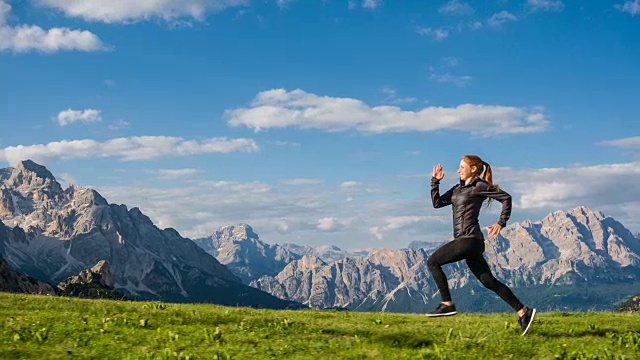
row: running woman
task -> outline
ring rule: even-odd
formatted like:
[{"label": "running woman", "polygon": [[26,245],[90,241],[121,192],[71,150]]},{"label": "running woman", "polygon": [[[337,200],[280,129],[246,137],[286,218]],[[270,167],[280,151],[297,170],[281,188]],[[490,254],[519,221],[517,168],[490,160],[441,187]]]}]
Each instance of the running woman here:
[{"label": "running woman", "polygon": [[460,182],[440,196],[439,183],[444,178],[444,174],[441,163],[434,167],[431,181],[431,196],[434,209],[452,205],[453,219],[454,239],[436,250],[428,259],[427,264],[441,295],[442,301],[436,309],[427,315],[431,317],[455,315],[457,311],[451,297],[446,276],[442,269],[443,265],[465,260],[471,271],[485,287],[493,291],[498,295],[518,313],[522,336],[526,334],[536,313],[536,309],[527,307],[522,304],[509,288],[495,278],[491,272],[488,264],[483,256],[485,248],[484,237],[479,224],[478,218],[482,204],[486,199],[499,201],[502,205],[502,209],[498,222],[488,228],[488,236],[497,236],[510,218],[512,205],[511,196],[492,182],[492,170],[490,165],[477,156],[473,155],[467,155],[462,158],[457,172],[460,178]]}]

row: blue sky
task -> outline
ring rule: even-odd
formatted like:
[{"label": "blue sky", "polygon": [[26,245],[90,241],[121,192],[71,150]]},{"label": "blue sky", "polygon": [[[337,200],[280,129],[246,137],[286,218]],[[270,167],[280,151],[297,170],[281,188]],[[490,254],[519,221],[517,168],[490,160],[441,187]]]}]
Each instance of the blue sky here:
[{"label": "blue sky", "polygon": [[[584,205],[614,217],[634,231],[640,231],[640,192],[635,186],[640,180],[640,129],[637,104],[640,91],[640,1],[563,2],[558,0],[482,1],[349,1],[155,0],[137,4],[125,1],[73,0],[0,1],[0,90],[7,105],[0,108],[0,166],[5,168],[27,157],[47,166],[62,182],[97,188],[110,202],[138,206],[161,227],[174,227],[187,237],[203,236],[226,224],[249,223],[264,241],[315,245],[334,244],[345,248],[402,247],[414,240],[439,241],[451,235],[451,209],[432,209],[428,196],[430,172],[438,162],[445,167],[444,191],[456,182],[455,171],[462,154],[478,154],[495,167],[495,181],[515,197],[512,221],[536,220],[553,211]],[[497,203],[481,218],[485,227],[497,220]]]}]

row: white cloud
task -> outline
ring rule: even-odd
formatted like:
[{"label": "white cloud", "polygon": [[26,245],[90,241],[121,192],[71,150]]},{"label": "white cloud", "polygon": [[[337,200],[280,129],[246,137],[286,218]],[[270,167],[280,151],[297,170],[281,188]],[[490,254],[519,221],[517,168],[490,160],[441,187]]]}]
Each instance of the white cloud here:
[{"label": "white cloud", "polygon": [[633,16],[638,15],[640,15],[640,0],[635,0],[633,1],[626,1],[622,4],[618,4],[614,5],[614,7],[622,12],[628,13],[629,14]]},{"label": "white cloud", "polygon": [[387,95],[391,97],[395,97],[396,95],[396,91],[394,88],[390,87],[387,86],[382,89],[383,94]]},{"label": "white cloud", "polygon": [[73,30],[66,28],[52,28],[48,30],[44,30],[37,26],[22,25],[18,27],[4,27],[0,28],[0,51],[13,51],[19,53],[34,51],[38,51],[46,53],[52,53],[60,51],[91,51],[106,50],[99,37],[88,31]]},{"label": "white cloud", "polygon": [[607,140],[599,142],[598,145],[609,146],[630,150],[640,150],[640,136],[636,136],[632,137],[625,138],[612,140]]},{"label": "white cloud", "polygon": [[12,146],[0,149],[0,159],[9,163],[14,164],[25,159],[31,159],[35,161],[45,163],[52,159],[60,158],[64,159],[100,157],[118,157],[125,161],[146,160],[170,156],[182,156],[211,153],[254,152],[258,151],[258,147],[253,140],[241,138],[236,139],[216,138],[201,140],[187,140],[177,137],[155,136],[137,136],[139,137],[115,138],[104,142],[100,142],[90,139],[53,142],[47,144],[25,145]]},{"label": "white cloud", "polygon": [[379,240],[383,240],[386,235],[394,231],[401,229],[414,227],[417,225],[422,225],[419,227],[424,227],[425,224],[437,222],[440,223],[445,224],[447,217],[443,216],[424,216],[409,215],[405,216],[394,216],[386,217],[383,222],[385,224],[381,226],[374,226],[369,228],[369,232]]},{"label": "white cloud", "polygon": [[361,182],[353,181],[346,181],[341,183],[340,187],[344,189],[350,189],[359,187],[363,185]]},{"label": "white cloud", "polygon": [[316,224],[316,228],[321,231],[327,232],[334,231],[339,231],[348,228],[352,221],[352,219],[341,220],[335,217],[326,217],[318,220]]},{"label": "white cloud", "polygon": [[426,27],[428,28],[422,27],[417,27],[416,30],[417,33],[422,36],[428,36],[432,38],[432,39],[436,41],[440,41],[446,39],[449,35],[449,30],[441,28],[435,28]]},{"label": "white cloud", "polygon": [[458,58],[454,57],[445,57],[441,59],[445,65],[445,66],[450,67],[455,67],[459,64],[460,60]]},{"label": "white cloud", "polygon": [[255,194],[270,193],[272,190],[271,186],[258,181],[244,183],[233,181],[204,181],[199,184],[208,189],[219,189],[225,191],[242,193],[247,194]]},{"label": "white cloud", "polygon": [[118,120],[108,125],[108,129],[111,130],[119,130],[123,129],[128,128],[131,126],[131,123],[127,121],[123,120]]},{"label": "white cloud", "polygon": [[267,140],[266,143],[278,146],[289,147],[300,147],[301,145],[301,143],[297,142],[286,141],[278,140]]},{"label": "white cloud", "polygon": [[408,104],[413,103],[417,101],[417,98],[413,97],[403,97],[399,98],[395,98],[390,100],[390,103],[395,104]]},{"label": "white cloud", "polygon": [[441,74],[431,73],[430,79],[439,83],[451,83],[459,87],[466,87],[472,82],[473,78],[472,76],[464,75],[452,75],[448,73]]},{"label": "white cloud", "polygon": [[553,211],[570,209],[579,206],[586,206],[593,210],[599,210],[621,222],[627,227],[640,232],[640,189],[636,186],[640,180],[640,162],[631,162],[630,163],[608,164],[554,168],[511,171],[512,179],[503,181],[501,186],[514,195],[514,215],[521,218],[525,215],[533,220],[538,219]]},{"label": "white cloud", "polygon": [[[139,206],[145,209],[154,217],[159,216],[170,219],[172,224],[182,224],[176,228],[187,231],[190,236],[201,236],[210,233],[219,226],[246,221],[253,226],[257,222],[265,223],[265,219],[270,219],[271,229],[275,231],[279,226],[281,230],[303,227],[297,222],[305,222],[307,228],[315,228],[311,216],[318,213],[318,196],[313,194],[297,194],[284,191],[274,191],[272,187],[265,183],[257,181],[247,182],[240,182],[219,180],[215,181],[199,181],[191,185],[169,188],[156,188],[143,184],[139,186],[131,185],[120,187],[95,187],[106,197],[117,203],[125,203],[131,206]],[[193,213],[201,213],[200,220],[191,218]],[[208,225],[215,221],[216,225]]]},{"label": "white cloud", "polygon": [[636,185],[640,180],[640,163],[631,162],[629,163],[574,166],[559,168],[525,169],[520,170],[506,169],[496,169],[496,182],[500,183],[501,179],[509,184],[520,197],[517,205],[524,209],[547,208],[564,208],[584,205],[592,207],[598,207],[634,201],[640,203],[640,189]]},{"label": "white cloud", "polygon": [[101,121],[100,110],[91,109],[81,110],[82,111],[77,110],[67,109],[59,113],[56,118],[56,122],[61,126],[65,126],[77,122],[97,122]]},{"label": "white cloud", "polygon": [[282,8],[286,8],[289,4],[293,2],[295,0],[276,0],[276,3],[278,7]]},{"label": "white cloud", "polygon": [[142,1],[120,0],[36,0],[39,4],[59,10],[71,17],[80,17],[86,20],[110,23],[132,22],[154,18],[160,18],[167,21],[173,21],[183,18],[202,20],[207,12],[217,12],[228,8],[241,6],[249,4],[249,0],[146,0]]},{"label": "white cloud", "polygon": [[497,28],[502,26],[505,23],[511,21],[517,21],[518,19],[516,16],[507,11],[503,11],[494,14],[488,19],[487,23],[489,26]]},{"label": "white cloud", "polygon": [[157,173],[160,177],[167,178],[172,178],[191,177],[203,173],[203,170],[191,168],[184,168],[180,169],[157,169]]},{"label": "white cloud", "polygon": [[439,12],[452,15],[469,15],[474,13],[474,9],[468,4],[457,0],[450,0],[439,8]]},{"label": "white cloud", "polygon": [[563,2],[559,0],[527,0],[526,6],[532,11],[559,11],[563,10],[564,6]]},{"label": "white cloud", "polygon": [[297,179],[287,179],[281,180],[281,183],[287,185],[297,186],[306,185],[318,185],[323,183],[323,181],[319,179],[318,179],[317,179],[295,178]]},{"label": "white cloud", "polygon": [[382,1],[383,0],[363,0],[362,7],[368,9],[375,9],[377,8],[381,5]]},{"label": "white cloud", "polygon": [[383,228],[387,230],[392,230],[397,229],[411,225],[418,222],[424,221],[428,218],[425,216],[398,216],[396,217],[390,217],[386,219],[386,223]]},{"label": "white cloud", "polygon": [[34,51],[46,53],[54,53],[60,51],[92,51],[107,50],[107,48],[99,38],[94,34],[85,30],[74,30],[67,28],[53,28],[46,30],[34,25],[29,25],[9,26],[7,19],[12,7],[4,1],[0,0],[0,52],[5,51],[10,51],[18,53],[22,53]]},{"label": "white cloud", "polygon": [[475,20],[473,21],[463,22],[459,22],[454,26],[450,26],[449,29],[453,30],[453,29],[457,30],[458,33],[461,33],[467,30],[476,31],[483,28],[485,26],[479,21]]},{"label": "white cloud", "polygon": [[3,1],[1,0],[0,1],[0,26],[4,26],[6,24],[8,15],[11,11],[11,6]]},{"label": "white cloud", "polygon": [[383,102],[394,104],[403,104],[412,103],[416,101],[417,101],[417,99],[413,97],[399,97],[397,96],[397,92],[394,88],[386,86],[382,89],[382,93],[387,96],[383,99]]},{"label": "white cloud", "polygon": [[424,132],[442,130],[457,130],[483,136],[489,136],[501,134],[528,133],[544,131],[549,126],[541,108],[527,109],[507,106],[491,105],[462,104],[452,108],[431,106],[415,111],[407,111],[395,106],[381,106],[371,107],[359,100],[351,98],[341,98],[315,95],[301,90],[287,91],[283,89],[275,89],[261,92],[256,96],[249,107],[227,110],[225,114],[231,127],[245,126],[259,131],[263,129],[293,127],[331,131],[355,130],[372,134],[400,132]]},{"label": "white cloud", "polygon": [[430,75],[430,80],[440,83],[450,83],[455,85],[459,87],[465,87],[471,84],[473,77],[468,75],[453,75],[447,72],[441,73],[434,67],[429,67]]},{"label": "white cloud", "polygon": [[485,26],[479,21],[474,21],[467,24],[468,28],[472,30],[477,30],[482,28]]}]

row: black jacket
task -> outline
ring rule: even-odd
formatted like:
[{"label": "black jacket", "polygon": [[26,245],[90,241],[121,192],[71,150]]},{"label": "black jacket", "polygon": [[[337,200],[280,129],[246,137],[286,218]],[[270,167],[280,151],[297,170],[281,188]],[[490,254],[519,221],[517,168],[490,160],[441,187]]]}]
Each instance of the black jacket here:
[{"label": "black jacket", "polygon": [[494,199],[498,201],[502,204],[502,209],[499,220],[496,222],[504,228],[511,214],[512,202],[511,195],[502,190],[498,190],[485,181],[477,177],[466,186],[462,181],[440,196],[439,185],[440,181],[434,177],[431,178],[431,196],[434,209],[450,205],[452,205],[453,213],[453,229],[455,238],[464,237],[470,237],[485,238],[480,228],[478,218],[482,204],[488,198]]}]

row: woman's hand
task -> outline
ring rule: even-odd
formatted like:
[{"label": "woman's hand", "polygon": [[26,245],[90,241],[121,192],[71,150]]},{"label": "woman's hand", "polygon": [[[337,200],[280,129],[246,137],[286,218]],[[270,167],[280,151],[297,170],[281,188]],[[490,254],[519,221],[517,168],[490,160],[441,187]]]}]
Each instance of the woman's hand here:
[{"label": "woman's hand", "polygon": [[444,173],[442,169],[442,165],[441,164],[437,164],[439,165],[434,166],[432,176],[439,180],[442,180],[444,177]]},{"label": "woman's hand", "polygon": [[488,228],[488,232],[489,236],[495,236],[499,234],[502,228],[502,226],[498,224],[494,224]]}]

